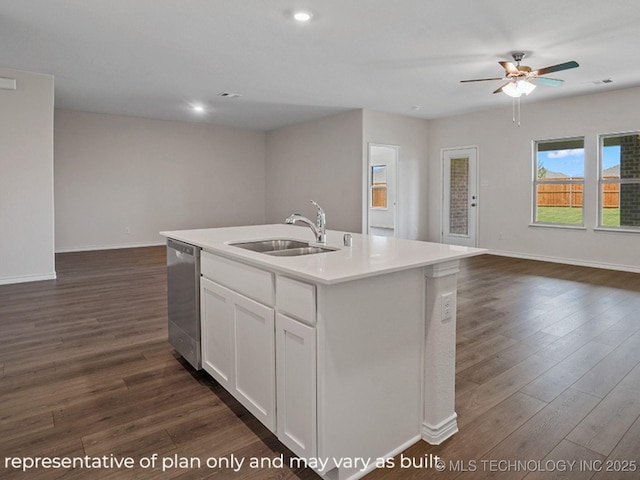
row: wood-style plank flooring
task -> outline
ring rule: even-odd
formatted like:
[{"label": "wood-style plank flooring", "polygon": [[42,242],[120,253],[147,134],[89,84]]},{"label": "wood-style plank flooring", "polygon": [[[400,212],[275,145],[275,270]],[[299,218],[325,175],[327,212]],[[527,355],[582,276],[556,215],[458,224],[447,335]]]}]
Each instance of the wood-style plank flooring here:
[{"label": "wood-style plank flooring", "polygon": [[[58,254],[55,261],[59,280],[0,286],[0,479],[205,479],[319,479],[310,469],[288,468],[291,453],[208,375],[195,372],[167,345],[165,247]],[[464,261],[459,275],[457,377],[457,408],[460,432],[438,447],[419,442],[394,459],[395,468],[376,469],[366,479],[484,479],[640,479],[640,275],[636,274],[521,260],[486,255]],[[133,457],[136,468],[30,469],[24,473],[6,460],[84,457],[107,459]],[[184,459],[193,463],[191,469],[179,464],[142,468],[139,461],[151,460],[154,454],[165,461]],[[207,467],[206,459],[232,459],[245,459],[242,469]],[[251,469],[246,464],[251,457],[276,460],[274,465]],[[432,461],[436,455],[444,460],[445,470],[437,473]],[[635,461],[636,472],[604,471],[630,469]],[[402,468],[410,463],[424,468]],[[276,463],[284,458],[285,468]]]}]

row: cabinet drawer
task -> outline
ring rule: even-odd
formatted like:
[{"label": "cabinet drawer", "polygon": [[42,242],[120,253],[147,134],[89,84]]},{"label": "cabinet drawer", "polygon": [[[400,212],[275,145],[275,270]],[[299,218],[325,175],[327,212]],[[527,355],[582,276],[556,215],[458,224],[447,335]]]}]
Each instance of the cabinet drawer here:
[{"label": "cabinet drawer", "polygon": [[205,277],[261,303],[269,306],[273,306],[275,301],[274,286],[274,274],[245,264],[203,251],[201,255],[201,274]]},{"label": "cabinet drawer", "polygon": [[312,324],[316,324],[316,289],[315,285],[305,283],[278,275],[276,278],[276,303],[278,311],[286,314],[292,317]]}]

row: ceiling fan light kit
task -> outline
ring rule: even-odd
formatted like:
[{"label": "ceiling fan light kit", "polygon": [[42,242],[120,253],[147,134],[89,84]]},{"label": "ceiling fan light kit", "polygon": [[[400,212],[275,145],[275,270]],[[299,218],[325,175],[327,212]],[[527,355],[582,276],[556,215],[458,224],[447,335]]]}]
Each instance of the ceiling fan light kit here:
[{"label": "ceiling fan light kit", "polygon": [[498,62],[505,70],[505,77],[462,80],[461,83],[485,81],[506,80],[507,82],[492,93],[502,92],[513,98],[513,122],[516,123],[516,98],[517,100],[517,123],[520,127],[520,98],[523,94],[528,95],[535,89],[537,85],[554,86],[561,86],[565,81],[558,79],[554,79],[541,76],[554,72],[575,68],[579,66],[577,62],[571,61],[534,70],[528,66],[520,65],[521,60],[525,57],[525,52],[513,52],[512,57],[515,63],[504,61]]},{"label": "ceiling fan light kit", "polygon": [[516,80],[502,87],[502,92],[511,97],[518,98],[523,95],[528,95],[537,87],[526,80]]}]

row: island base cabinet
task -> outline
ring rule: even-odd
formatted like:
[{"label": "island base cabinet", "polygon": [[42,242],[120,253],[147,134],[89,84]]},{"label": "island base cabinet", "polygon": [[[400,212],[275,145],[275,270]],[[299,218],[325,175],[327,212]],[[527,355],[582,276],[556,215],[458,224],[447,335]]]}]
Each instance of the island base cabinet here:
[{"label": "island base cabinet", "polygon": [[316,405],[316,329],[278,313],[276,319],[276,354],[277,376],[277,433],[279,440],[300,457],[306,458],[315,457],[317,452]]},{"label": "island base cabinet", "polygon": [[274,309],[261,304],[239,294],[205,278],[201,278],[201,315],[203,368],[211,375],[270,430],[275,432],[276,424]]},{"label": "island base cabinet", "polygon": [[202,360],[204,370],[214,377],[225,389],[230,390],[233,384],[233,369],[232,364],[233,360],[232,343],[233,337],[232,332],[233,299],[224,288],[202,277],[201,282],[201,326]]}]

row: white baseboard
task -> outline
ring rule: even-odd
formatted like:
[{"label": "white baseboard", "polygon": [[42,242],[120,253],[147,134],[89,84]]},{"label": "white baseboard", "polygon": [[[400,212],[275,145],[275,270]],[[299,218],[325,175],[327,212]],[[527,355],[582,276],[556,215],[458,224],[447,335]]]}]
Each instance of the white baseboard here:
[{"label": "white baseboard", "polygon": [[625,265],[612,264],[579,260],[560,257],[555,257],[538,255],[526,254],[504,251],[490,249],[488,253],[495,255],[509,257],[518,258],[548,262],[596,268],[636,273],[640,273],[640,267],[637,267]]},{"label": "white baseboard", "polygon": [[[378,458],[380,459],[388,459],[393,458],[413,445],[420,440],[420,436],[415,436],[386,454]],[[377,458],[373,458],[370,465],[365,469],[354,474],[346,478],[345,480],[358,480],[375,470],[376,470],[376,463]],[[324,480],[332,480],[337,479],[338,472],[336,468],[325,474],[320,474]]]},{"label": "white baseboard", "polygon": [[36,281],[51,280],[55,280],[57,277],[55,272],[47,274],[30,275],[11,277],[0,278],[0,285],[4,285],[11,284],[31,282]]},{"label": "white baseboard", "polygon": [[457,424],[457,415],[455,412],[450,417],[441,422],[437,425],[429,425],[423,422],[421,431],[422,439],[432,445],[438,445],[459,431]]},{"label": "white baseboard", "polygon": [[165,241],[158,241],[154,242],[145,242],[124,244],[114,245],[95,245],[72,247],[68,247],[60,248],[56,249],[56,253],[63,253],[78,252],[87,251],[110,250],[116,249],[137,248],[155,246],[161,246],[165,245]]}]

